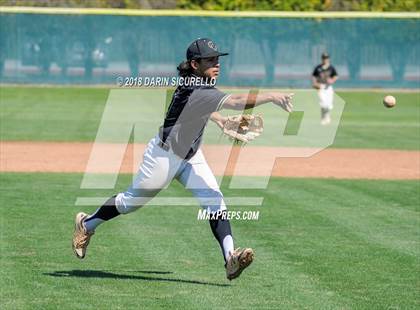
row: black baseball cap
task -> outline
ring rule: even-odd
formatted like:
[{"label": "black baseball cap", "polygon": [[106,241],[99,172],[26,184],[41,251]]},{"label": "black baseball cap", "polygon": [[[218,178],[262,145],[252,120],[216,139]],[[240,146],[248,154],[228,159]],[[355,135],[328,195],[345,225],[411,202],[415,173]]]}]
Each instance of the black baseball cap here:
[{"label": "black baseball cap", "polygon": [[322,53],[321,58],[324,59],[330,58],[329,54],[327,52],[323,52],[325,53]]},{"label": "black baseball cap", "polygon": [[187,50],[186,55],[187,60],[206,58],[213,57],[221,56],[225,56],[229,54],[227,53],[219,52],[218,49],[217,45],[211,39],[205,38],[198,38],[198,39],[192,42],[189,46]]}]

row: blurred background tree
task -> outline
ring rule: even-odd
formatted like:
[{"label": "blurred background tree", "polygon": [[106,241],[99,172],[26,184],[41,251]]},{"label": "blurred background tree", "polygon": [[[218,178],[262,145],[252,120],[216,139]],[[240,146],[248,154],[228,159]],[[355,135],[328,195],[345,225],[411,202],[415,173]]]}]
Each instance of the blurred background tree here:
[{"label": "blurred background tree", "polygon": [[0,5],[7,6],[25,6],[48,7],[85,7],[108,8],[149,9],[189,9],[196,10],[200,9],[207,10],[236,10],[240,11],[251,10],[284,11],[420,11],[420,0],[91,0],[87,1],[83,0],[34,0],[30,1],[22,0],[0,0]]}]

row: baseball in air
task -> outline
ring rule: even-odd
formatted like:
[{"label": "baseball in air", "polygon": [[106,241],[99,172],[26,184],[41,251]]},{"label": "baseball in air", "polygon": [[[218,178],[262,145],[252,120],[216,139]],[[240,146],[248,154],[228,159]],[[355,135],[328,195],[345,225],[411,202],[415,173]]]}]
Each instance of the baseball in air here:
[{"label": "baseball in air", "polygon": [[385,107],[390,108],[394,107],[396,104],[396,100],[394,96],[388,95],[384,97],[383,102],[383,103]]}]

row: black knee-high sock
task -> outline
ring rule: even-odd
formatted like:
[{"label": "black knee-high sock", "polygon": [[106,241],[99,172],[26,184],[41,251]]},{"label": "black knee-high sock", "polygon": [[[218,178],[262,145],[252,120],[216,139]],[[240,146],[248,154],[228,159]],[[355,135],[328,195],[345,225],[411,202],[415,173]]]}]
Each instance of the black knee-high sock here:
[{"label": "black knee-high sock", "polygon": [[209,221],[211,229],[221,248],[225,261],[227,260],[227,258],[229,250],[233,250],[233,243],[232,245],[232,249],[225,249],[223,242],[226,236],[230,236],[232,235],[231,228],[229,220],[225,219],[218,218],[216,219],[210,219]]},{"label": "black knee-high sock", "polygon": [[116,207],[115,199],[116,195],[114,195],[114,196],[110,198],[99,208],[97,210],[94,214],[88,217],[85,221],[85,225],[88,231],[92,231],[99,225],[104,221],[107,221],[119,215],[120,215]]},{"label": "black knee-high sock", "polygon": [[93,218],[98,218],[106,221],[120,215],[116,207],[116,204],[115,199],[116,195],[114,195],[105,202],[90,218],[89,216],[89,220]]}]

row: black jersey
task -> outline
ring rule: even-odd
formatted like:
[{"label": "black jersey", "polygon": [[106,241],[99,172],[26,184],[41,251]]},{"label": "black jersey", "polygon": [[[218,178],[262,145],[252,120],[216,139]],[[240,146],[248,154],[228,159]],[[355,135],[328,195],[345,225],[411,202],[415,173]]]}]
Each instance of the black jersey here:
[{"label": "black jersey", "polygon": [[179,86],[175,91],[173,96],[162,126],[160,128],[159,135],[161,140],[170,147],[175,154],[182,158],[189,159],[197,152],[201,144],[203,132],[211,113],[219,110],[228,96],[213,86]]},{"label": "black jersey", "polygon": [[328,84],[327,81],[328,78],[332,78],[336,76],[337,76],[337,72],[333,66],[331,65],[330,65],[326,68],[325,69],[321,63],[320,65],[316,66],[314,70],[312,75],[316,78],[318,83],[324,84]]}]

